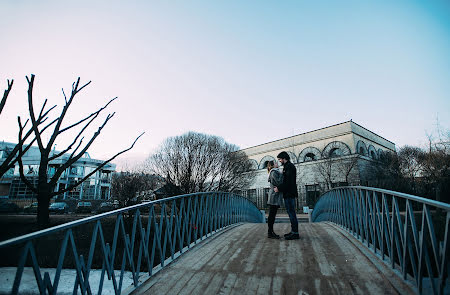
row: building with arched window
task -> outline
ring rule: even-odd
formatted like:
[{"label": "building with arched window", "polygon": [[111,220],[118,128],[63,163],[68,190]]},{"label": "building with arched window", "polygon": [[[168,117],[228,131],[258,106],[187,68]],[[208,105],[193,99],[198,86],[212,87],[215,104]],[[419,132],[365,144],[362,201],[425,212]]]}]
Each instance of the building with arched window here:
[{"label": "building with arched window", "polygon": [[308,205],[312,208],[320,194],[333,187],[344,185],[364,185],[375,176],[377,162],[384,152],[395,152],[395,144],[352,121],[342,123],[282,139],[251,147],[242,150],[252,161],[256,176],[254,182],[242,193],[257,203],[260,208],[265,207],[269,185],[267,179],[267,161],[276,160],[277,155],[282,151],[286,151],[297,168],[297,183],[299,195],[297,202],[298,207]]}]

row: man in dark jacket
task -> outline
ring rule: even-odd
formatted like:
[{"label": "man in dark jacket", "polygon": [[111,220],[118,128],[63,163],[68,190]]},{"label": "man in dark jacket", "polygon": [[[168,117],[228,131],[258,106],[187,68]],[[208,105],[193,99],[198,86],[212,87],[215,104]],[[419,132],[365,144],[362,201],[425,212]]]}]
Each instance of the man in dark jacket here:
[{"label": "man in dark jacket", "polygon": [[287,152],[283,151],[284,152],[279,153],[277,157],[279,162],[281,162],[283,166],[283,183],[277,187],[273,188],[275,192],[282,192],[287,213],[288,213],[291,225],[291,232],[284,235],[286,240],[290,240],[299,239],[298,226],[298,221],[296,216],[295,207],[295,200],[298,196],[296,181],[296,169],[294,165],[290,162],[290,158]]}]

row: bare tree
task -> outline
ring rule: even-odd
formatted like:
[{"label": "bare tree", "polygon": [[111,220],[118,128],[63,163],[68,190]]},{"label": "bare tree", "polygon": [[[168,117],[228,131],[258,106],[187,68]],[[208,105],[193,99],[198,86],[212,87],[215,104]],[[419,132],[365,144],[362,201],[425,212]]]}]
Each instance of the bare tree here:
[{"label": "bare tree", "polygon": [[333,178],[335,171],[336,167],[334,159],[330,157],[323,157],[322,159],[316,162],[315,161],[314,169],[316,170],[317,174],[321,179],[318,179],[318,182],[323,182],[325,185],[326,190],[328,190],[332,188]]},{"label": "bare tree", "polygon": [[152,172],[164,178],[168,184],[178,187],[182,193],[189,193],[205,191],[231,191],[238,190],[246,186],[247,183],[252,180],[253,174],[249,173],[243,173],[250,170],[251,164],[246,155],[238,150],[237,146],[227,143],[220,137],[193,132],[190,132],[183,135],[169,138],[164,141],[157,152],[148,158],[148,169]]},{"label": "bare tree", "polygon": [[397,154],[399,159],[399,166],[401,173],[405,178],[409,180],[412,189],[411,193],[416,193],[416,178],[421,176],[422,167],[421,158],[423,158],[423,150],[417,147],[409,146],[405,146],[400,148]]},{"label": "bare tree", "polygon": [[430,188],[429,195],[434,195],[435,200],[450,203],[450,129],[445,130],[441,127],[438,119],[436,119],[436,129],[435,134],[428,134],[428,151],[423,153],[420,158],[420,160],[422,171],[422,175]]},{"label": "bare tree", "polygon": [[385,152],[375,164],[371,170],[372,174],[371,181],[373,186],[389,189],[390,190],[403,191],[402,188],[404,181],[401,171],[400,166],[400,161],[397,153],[393,152]]},{"label": "bare tree", "polygon": [[359,159],[359,154],[355,154],[350,156],[339,158],[340,159],[336,162],[337,170],[338,170],[340,175],[343,175],[346,183],[349,184],[349,177],[352,172],[357,166]]},{"label": "bare tree", "polygon": [[[133,148],[136,142],[143,134],[143,133],[136,138],[130,147],[119,152],[99,165],[92,171],[77,181],[63,188],[55,189],[60,177],[69,167],[80,159],[100,134],[102,130],[115,113],[109,114],[97,130],[90,138],[87,143],[83,146],[83,134],[91,124],[110,103],[117,98],[111,99],[108,103],[96,111],[76,122],[65,127],[62,127],[66,114],[76,95],[83,89],[91,83],[90,81],[80,87],[80,77],[72,85],[71,95],[67,98],[63,89],[62,91],[65,99],[65,104],[59,116],[48,125],[55,125],[47,143],[45,144],[43,138],[44,129],[39,130],[39,119],[47,102],[46,99],[40,114],[36,118],[33,105],[33,89],[35,76],[31,74],[31,79],[27,77],[28,85],[28,103],[31,126],[40,154],[40,161],[38,175],[38,182],[36,186],[31,183],[24,175],[23,163],[21,158],[25,151],[22,144],[24,137],[23,132],[24,128],[19,117],[19,153],[18,158],[20,175],[21,179],[33,192],[37,194],[38,205],[37,220],[39,226],[43,227],[47,226],[49,219],[49,213],[48,208],[50,199],[55,196],[71,190],[79,185],[118,156]],[[79,126],[81,129],[70,144],[65,148],[59,152],[51,151],[59,135]],[[52,176],[47,175],[50,162],[57,159],[62,162],[58,165],[53,165],[55,171]]]},{"label": "bare tree", "polygon": [[123,171],[118,173],[114,173],[112,177],[111,192],[113,199],[119,202],[120,207],[127,207],[139,203],[144,195],[146,191],[153,189],[161,182],[159,177],[150,174],[146,174],[142,172],[136,171]]}]

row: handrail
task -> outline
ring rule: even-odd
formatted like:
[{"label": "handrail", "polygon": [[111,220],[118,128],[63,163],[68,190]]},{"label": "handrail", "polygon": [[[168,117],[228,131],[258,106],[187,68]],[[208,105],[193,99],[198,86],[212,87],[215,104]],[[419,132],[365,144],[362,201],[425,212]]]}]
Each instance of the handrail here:
[{"label": "handrail", "polygon": [[443,294],[450,291],[450,281],[448,277],[450,254],[450,235],[449,231],[450,215],[450,204],[402,193],[382,189],[359,186],[349,186],[332,189],[321,196],[316,204],[311,217],[312,222],[330,221],[342,227],[359,240],[393,268],[400,271],[404,280],[412,280],[419,293]]},{"label": "handrail", "polygon": [[[182,195],[135,205],[88,217],[0,242],[0,249],[2,256],[8,256],[11,251],[16,255],[20,251],[16,269],[15,281],[11,283],[11,294],[18,294],[24,269],[27,264],[32,267],[40,293],[56,294],[58,290],[60,275],[64,265],[67,251],[76,272],[76,279],[73,288],[73,293],[92,294],[89,273],[96,267],[103,272],[98,286],[98,294],[102,292],[105,274],[112,282],[115,294],[122,293],[122,281],[126,268],[131,272],[134,287],[138,287],[142,268],[150,276],[187,251],[200,241],[233,224],[244,222],[264,222],[262,214],[253,203],[241,196],[232,193],[216,192],[207,192]],[[57,268],[53,282],[48,272],[41,273],[42,261],[39,261],[39,252],[36,245],[39,239],[50,239],[57,236],[57,242],[61,241],[57,263],[43,266]],[[88,252],[79,245],[87,241],[76,240],[76,231],[84,231],[87,225],[93,225],[92,234],[88,240],[90,245]],[[115,228],[109,233],[104,230],[106,222],[113,223],[110,219],[115,217]],[[100,254],[101,258],[95,266],[94,261]],[[88,255],[78,255],[84,251]],[[148,210],[148,216],[142,214]],[[133,217],[127,219],[127,214]]]}]

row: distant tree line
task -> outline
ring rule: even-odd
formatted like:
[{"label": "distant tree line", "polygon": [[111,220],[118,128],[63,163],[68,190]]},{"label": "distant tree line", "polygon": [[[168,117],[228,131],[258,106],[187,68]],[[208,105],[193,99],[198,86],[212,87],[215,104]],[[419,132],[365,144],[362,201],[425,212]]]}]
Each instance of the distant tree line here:
[{"label": "distant tree line", "polygon": [[428,148],[422,148],[414,146],[405,146],[400,148],[397,153],[385,153],[378,162],[376,168],[374,181],[369,182],[369,185],[375,186],[428,198],[443,202],[450,203],[450,132],[445,133],[439,132],[440,136],[434,140],[429,136]]}]

